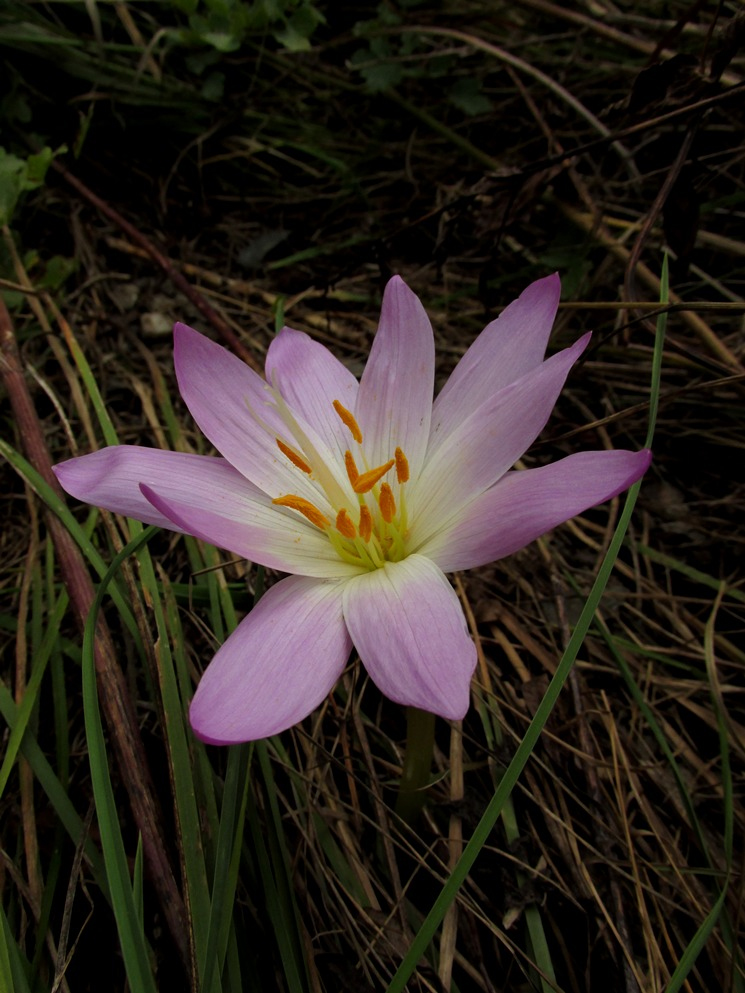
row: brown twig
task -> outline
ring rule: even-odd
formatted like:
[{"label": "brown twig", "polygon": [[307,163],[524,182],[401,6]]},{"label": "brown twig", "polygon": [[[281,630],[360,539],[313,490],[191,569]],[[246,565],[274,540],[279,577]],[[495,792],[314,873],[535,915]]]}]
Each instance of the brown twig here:
[{"label": "brown twig", "polygon": [[[189,961],[185,910],[167,854],[161,828],[162,820],[137,723],[137,717],[123,673],[116,660],[116,653],[110,632],[104,620],[100,619],[95,633],[94,656],[100,697],[120,771],[128,792],[133,815],[142,837],[143,849],[151,878],[175,943],[186,967]],[[22,446],[29,461],[58,496],[64,496],[52,470],[52,463],[25,379],[10,314],[0,296],[0,369],[11,403]],[[77,622],[82,632],[95,595],[93,585],[81,553],[68,531],[54,513],[47,512],[46,519]]]},{"label": "brown twig", "polygon": [[[630,250],[613,237],[601,220],[595,221],[585,213],[577,210],[565,202],[556,200],[556,204],[564,215],[579,227],[594,237],[616,257],[626,265],[630,256]],[[695,313],[682,309],[681,318],[708,349],[715,356],[728,368],[743,372],[743,367],[739,359],[724,342],[720,340],[711,327]],[[660,279],[640,260],[635,267],[635,274],[653,293],[660,294]],[[669,296],[670,302],[684,309],[686,303],[671,290]]]}]

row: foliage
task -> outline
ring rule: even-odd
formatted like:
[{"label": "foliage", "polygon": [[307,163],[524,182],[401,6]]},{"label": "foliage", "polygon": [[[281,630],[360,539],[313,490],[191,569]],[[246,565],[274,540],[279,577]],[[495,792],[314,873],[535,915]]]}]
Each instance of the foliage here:
[{"label": "foliage", "polygon": [[[20,352],[13,372],[3,324],[3,538],[0,711],[7,726],[0,775],[3,854],[0,989],[30,991],[171,988],[211,991],[426,990],[742,990],[743,732],[742,450],[743,166],[741,19],[731,5],[501,4],[147,2],[6,3],[0,6],[2,289]],[[403,764],[404,720],[351,663],[327,704],[294,730],[247,748],[209,749],[191,736],[186,711],[202,667],[274,577],[194,539],[170,536],[63,501],[27,450],[34,425],[54,461],[120,441],[209,454],[176,398],[167,328],[178,318],[228,340],[258,362],[283,322],[315,334],[359,374],[388,276],[399,271],[432,308],[443,381],[476,332],[527,284],[557,267],[564,281],[556,348],[593,328],[593,344],[526,465],[543,465],[577,448],[640,447],[650,421],[650,382],[659,383],[654,463],[630,519],[619,504],[592,510],[532,548],[455,583],[480,653],[472,707],[462,727],[437,722],[433,775],[415,831],[395,817],[395,786]],[[142,759],[140,770],[124,762],[95,634],[95,618],[109,630]],[[141,835],[133,804],[142,769],[155,814],[155,838]],[[664,248],[671,257],[667,336],[655,346]],[[9,406],[18,382],[26,384],[35,414]],[[87,610],[69,604],[89,582]]]}]

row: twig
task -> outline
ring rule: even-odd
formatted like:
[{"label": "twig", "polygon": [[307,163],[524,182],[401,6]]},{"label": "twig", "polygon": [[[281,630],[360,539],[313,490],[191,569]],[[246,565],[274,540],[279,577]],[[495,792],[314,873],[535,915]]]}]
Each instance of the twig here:
[{"label": "twig", "polygon": [[[740,361],[724,342],[720,340],[711,327],[693,312],[682,310],[681,317],[706,347],[729,368],[739,372],[745,371]],[[593,236],[615,256],[626,264],[631,251],[612,237],[603,223],[595,223],[584,213],[564,202],[556,200],[556,204],[565,216],[582,229]],[[659,293],[660,285],[659,278],[642,262],[638,262],[635,268],[636,275],[654,293]],[[684,301],[671,291],[670,300],[673,304],[685,306]]]},{"label": "twig", "polygon": [[498,60],[526,74],[542,84],[560,100],[570,107],[605,139],[607,139],[622,160],[635,180],[641,179],[638,170],[630,153],[619,141],[614,138],[610,130],[580,101],[558,82],[536,67],[502,48],[482,39],[475,35],[455,29],[434,27],[426,25],[418,25],[413,27],[399,28],[395,30],[426,35],[432,35],[458,39],[478,50],[484,51]]}]

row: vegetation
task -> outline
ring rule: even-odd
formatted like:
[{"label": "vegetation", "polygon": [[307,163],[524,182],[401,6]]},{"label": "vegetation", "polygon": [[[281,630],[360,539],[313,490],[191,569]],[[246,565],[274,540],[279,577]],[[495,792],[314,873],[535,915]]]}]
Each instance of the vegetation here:
[{"label": "vegetation", "polygon": [[[0,337],[2,344],[2,713],[0,990],[29,991],[432,991],[742,991],[745,724],[742,572],[745,144],[742,119],[745,21],[741,4],[584,2],[322,4],[295,0],[0,1]],[[174,386],[170,326],[178,319],[211,334],[260,369],[271,337],[285,324],[313,333],[359,374],[373,336],[383,283],[398,271],[421,297],[434,323],[443,379],[484,324],[534,279],[559,269],[564,290],[552,349],[596,332],[526,465],[541,465],[579,449],[643,447],[653,426],[654,464],[638,489],[567,524],[512,557],[454,580],[480,653],[471,709],[462,726],[436,722],[434,768],[420,819],[408,824],[395,813],[406,731],[404,712],[379,694],[354,658],[329,700],[301,725],[278,737],[224,750],[201,745],[188,728],[188,699],[215,649],[276,576],[198,541],[143,527],[62,498],[49,465],[111,443],[209,452]]]}]

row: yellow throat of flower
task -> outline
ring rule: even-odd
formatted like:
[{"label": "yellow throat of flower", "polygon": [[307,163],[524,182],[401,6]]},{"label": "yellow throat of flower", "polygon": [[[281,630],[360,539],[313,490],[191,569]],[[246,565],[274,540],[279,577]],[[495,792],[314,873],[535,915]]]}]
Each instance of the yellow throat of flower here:
[{"label": "yellow throat of flower", "polygon": [[295,468],[315,481],[335,513],[333,520],[308,499],[292,493],[273,498],[273,504],[296,511],[327,536],[341,559],[369,570],[382,567],[386,561],[398,561],[406,556],[407,517],[404,487],[409,478],[409,465],[403,450],[398,446],[389,461],[377,466],[370,466],[362,449],[363,435],[354,415],[337,400],[333,401],[334,410],[351,435],[351,444],[344,454],[344,470],[357,502],[350,499],[348,493],[311,443],[274,386],[272,392],[278,412],[290,431],[294,444],[286,439],[275,438],[279,450]]}]

